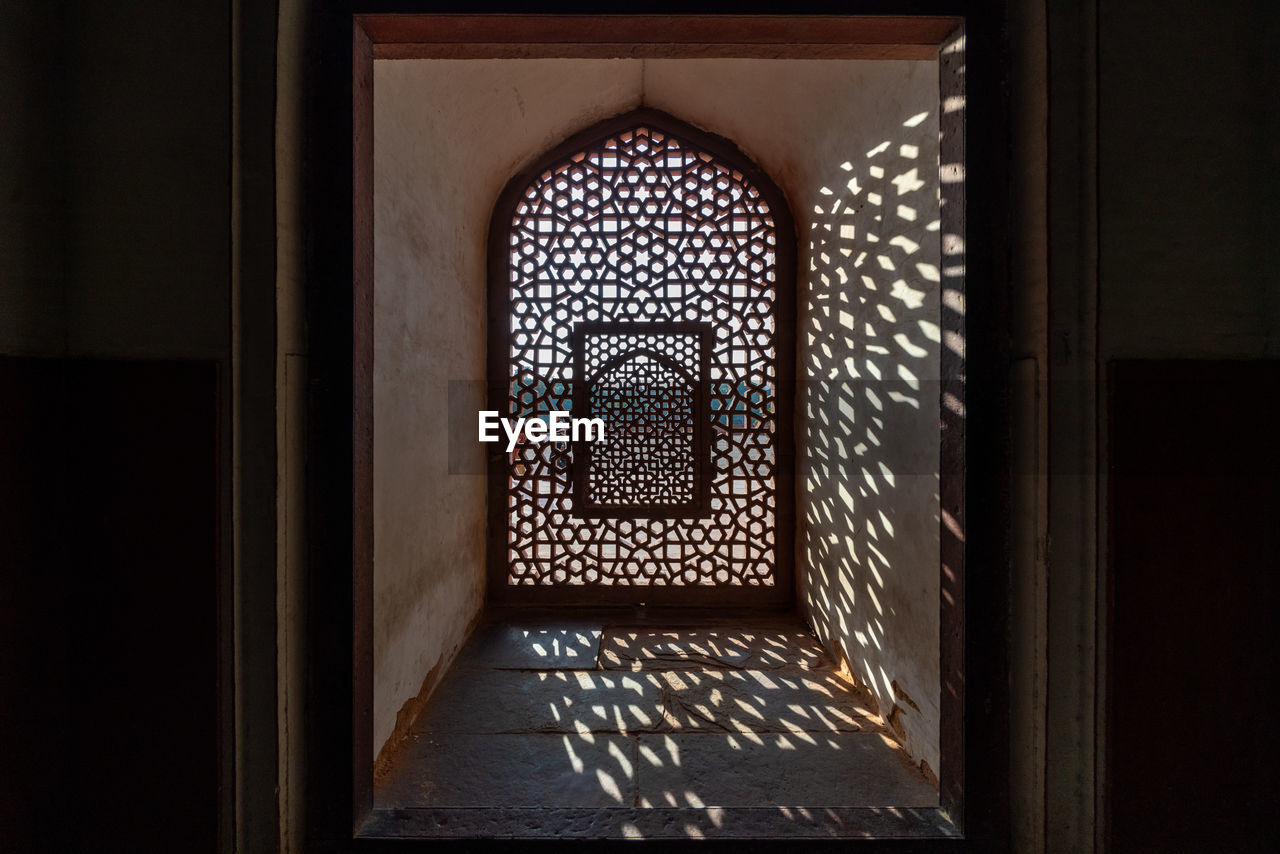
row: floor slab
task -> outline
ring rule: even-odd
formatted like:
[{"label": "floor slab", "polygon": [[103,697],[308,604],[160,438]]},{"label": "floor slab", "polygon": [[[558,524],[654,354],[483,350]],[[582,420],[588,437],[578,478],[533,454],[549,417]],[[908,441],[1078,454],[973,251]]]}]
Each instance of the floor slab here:
[{"label": "floor slab", "polygon": [[793,668],[812,669],[832,669],[833,662],[811,634],[800,629],[766,628],[725,628],[703,629],[695,628],[660,630],[611,627],[605,630],[600,649],[600,665],[605,669],[628,670],[646,670],[697,669],[709,667],[728,667],[748,669]]},{"label": "floor slab", "polygon": [[883,807],[922,807],[938,805],[938,792],[912,772],[899,750],[878,733],[791,733],[638,735],[638,786],[641,806],[697,807],[782,806],[793,807],[860,806]]},{"label": "floor slab", "polygon": [[596,669],[602,629],[599,623],[579,621],[575,624],[550,624],[540,620],[480,624],[469,639],[454,665],[454,669]]},{"label": "floor slab", "polygon": [[[440,683],[375,794],[374,835],[536,837],[747,837],[771,828],[780,836],[860,836],[902,825],[907,835],[937,833],[942,819],[936,790],[902,754],[867,694],[844,678],[813,636],[794,617],[735,621],[725,616],[667,626],[610,615],[563,617],[507,613],[482,623]],[[484,815],[499,823],[489,830]]]},{"label": "floor slab", "polygon": [[456,671],[448,673],[413,730],[422,733],[602,732],[662,731],[666,729],[664,695],[665,684],[659,674],[581,670],[553,670],[535,671],[494,669],[486,670]]},{"label": "floor slab", "polygon": [[959,838],[960,834],[947,812],[938,807],[909,808],[849,807],[799,808],[781,807],[693,807],[519,808],[438,808],[376,809],[358,832],[360,837],[390,839],[454,838],[559,840],[566,839],[684,840],[706,838],[748,840],[915,839]]},{"label": "floor slab", "polygon": [[666,688],[666,710],[671,729],[679,731],[838,732],[881,731],[883,726],[871,710],[875,705],[868,695],[831,671],[791,669],[764,670],[705,669],[657,672]]},{"label": "floor slab", "polygon": [[635,804],[634,738],[596,734],[439,734],[412,735],[399,769],[375,794],[375,808],[467,807],[605,807]]}]

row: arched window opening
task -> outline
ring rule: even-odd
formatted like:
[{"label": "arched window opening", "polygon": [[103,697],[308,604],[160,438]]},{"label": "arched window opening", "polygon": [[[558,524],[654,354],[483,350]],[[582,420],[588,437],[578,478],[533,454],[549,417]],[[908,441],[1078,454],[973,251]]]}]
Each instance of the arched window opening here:
[{"label": "arched window opening", "polygon": [[490,474],[490,592],[495,600],[786,604],[792,597],[793,520],[791,398],[793,385],[794,231],[782,192],[733,145],[657,111],[643,110],[618,117],[570,138],[508,184],[495,209],[490,241],[490,407],[513,419],[545,419],[564,411],[605,421],[604,442],[519,442],[511,453],[492,458]]}]

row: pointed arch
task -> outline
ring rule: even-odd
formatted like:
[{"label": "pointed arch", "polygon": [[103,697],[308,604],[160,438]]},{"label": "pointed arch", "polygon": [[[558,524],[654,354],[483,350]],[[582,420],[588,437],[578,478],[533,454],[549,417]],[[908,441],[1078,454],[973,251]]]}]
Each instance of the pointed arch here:
[{"label": "pointed arch", "polygon": [[573,510],[573,447],[548,443],[520,445],[514,454],[490,458],[489,591],[495,601],[787,604],[793,599],[794,515],[792,401],[794,390],[795,232],[784,194],[765,172],[731,142],[657,110],[640,108],[579,131],[538,158],[509,182],[495,205],[489,236],[489,406],[507,417],[534,417],[543,412],[574,409],[574,328],[607,323],[630,330],[636,346],[663,347],[646,331],[684,322],[714,327],[700,388],[713,437],[703,465],[709,492],[696,515],[671,516],[654,506],[626,504],[612,518],[584,517]]}]

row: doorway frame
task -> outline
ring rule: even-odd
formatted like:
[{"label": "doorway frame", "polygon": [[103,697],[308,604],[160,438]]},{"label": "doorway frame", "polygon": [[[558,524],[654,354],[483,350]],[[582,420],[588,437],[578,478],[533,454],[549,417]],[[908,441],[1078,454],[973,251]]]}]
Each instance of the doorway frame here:
[{"label": "doorway frame", "polygon": [[[372,811],[373,350],[372,105],[374,59],[422,57],[775,57],[890,59],[938,58],[939,47],[960,30],[966,39],[965,88],[992,96],[964,107],[961,129],[984,139],[981,152],[962,153],[960,220],[943,225],[967,236],[962,295],[967,309],[960,352],[944,346],[942,394],[958,400],[964,418],[943,432],[941,467],[942,541],[942,766],[939,770],[941,804],[963,838],[935,841],[940,850],[1005,850],[1008,835],[1007,642],[1008,571],[1006,449],[999,438],[1009,423],[1001,364],[1008,290],[1008,179],[1004,151],[1009,132],[999,18],[984,7],[961,16],[790,16],[365,15],[343,8],[317,15],[309,41],[315,89],[309,116],[313,153],[306,171],[315,275],[308,292],[313,377],[311,391],[309,511],[312,515],[309,690],[314,715],[308,734],[307,825],[313,842],[351,847]],[[965,583],[965,556],[970,548],[982,556],[983,573]],[[351,39],[352,65],[331,60],[344,40]],[[980,497],[966,518],[965,492]],[[379,843],[362,838],[361,851]]]}]

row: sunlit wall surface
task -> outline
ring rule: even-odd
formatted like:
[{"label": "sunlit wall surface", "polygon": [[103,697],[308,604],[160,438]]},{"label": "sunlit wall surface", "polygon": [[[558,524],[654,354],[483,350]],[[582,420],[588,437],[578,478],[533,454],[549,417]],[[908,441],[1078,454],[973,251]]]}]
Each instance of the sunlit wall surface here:
[{"label": "sunlit wall surface", "polygon": [[800,243],[799,345],[800,538],[801,600],[821,638],[846,658],[848,667],[877,697],[882,713],[906,741],[910,754],[938,770],[939,672],[939,482],[940,244],[938,195],[936,78],[930,73],[902,102],[866,115],[827,166],[816,198],[808,199],[806,228]]},{"label": "sunlit wall surface", "polygon": [[646,62],[645,85],[649,103],[733,139],[786,192],[798,231],[797,320],[797,570],[799,605],[823,641],[869,689],[915,759],[939,770],[939,367],[942,335],[938,149],[939,109],[938,65],[935,61],[674,60]]},{"label": "sunlit wall surface", "polygon": [[650,64],[644,78],[654,105],[702,121],[739,143],[783,187],[796,220],[800,266],[797,278],[797,555],[800,605],[823,641],[871,691],[916,760],[938,770],[938,578],[938,382],[941,347],[941,242],[938,196],[938,67],[931,61],[698,60]]}]

